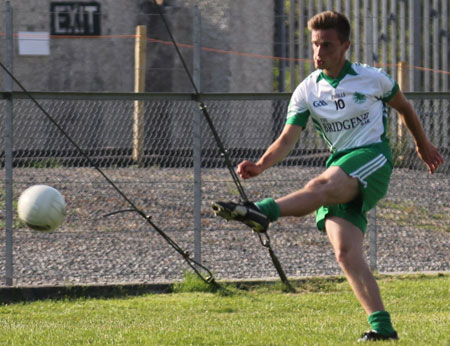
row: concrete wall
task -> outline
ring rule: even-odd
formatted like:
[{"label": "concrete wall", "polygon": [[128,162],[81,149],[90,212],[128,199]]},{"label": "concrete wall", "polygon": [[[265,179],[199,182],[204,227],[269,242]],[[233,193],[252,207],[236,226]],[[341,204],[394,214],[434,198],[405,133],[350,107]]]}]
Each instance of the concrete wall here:
[{"label": "concrete wall", "polygon": [[[107,91],[124,92],[133,91],[134,79],[134,38],[125,36],[134,35],[136,26],[144,23],[148,28],[148,37],[169,42],[169,38],[160,18],[149,0],[97,0],[101,7],[101,38],[69,38],[52,36],[50,40],[50,56],[24,56],[18,54],[17,35],[14,41],[14,73],[27,89],[35,91]],[[249,52],[264,55],[273,55],[273,0],[248,0],[244,1],[222,0],[165,0],[164,11],[178,43],[193,45],[193,6],[198,4],[201,14],[201,32],[202,46],[229,51]],[[203,92],[268,92],[272,90],[272,63],[270,59],[253,59],[235,54],[201,51],[201,86]],[[147,42],[147,76],[146,91],[192,92],[192,88],[173,47],[169,45]],[[50,31],[50,0],[22,0],[11,2],[14,13],[14,33],[21,31]],[[192,48],[180,48],[190,68],[192,65]],[[5,40],[0,38],[0,58],[5,62]],[[4,2],[2,5],[0,32],[4,32]]]}]

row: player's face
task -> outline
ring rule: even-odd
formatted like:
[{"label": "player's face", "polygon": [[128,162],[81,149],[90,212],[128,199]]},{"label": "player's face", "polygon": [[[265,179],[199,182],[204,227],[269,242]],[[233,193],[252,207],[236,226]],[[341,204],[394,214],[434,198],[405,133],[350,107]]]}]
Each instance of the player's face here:
[{"label": "player's face", "polygon": [[316,68],[324,70],[333,77],[336,72],[339,73],[345,62],[345,54],[351,42],[347,41],[342,43],[339,39],[337,31],[334,29],[329,29],[325,30],[312,30],[312,43],[314,55],[314,63]]}]

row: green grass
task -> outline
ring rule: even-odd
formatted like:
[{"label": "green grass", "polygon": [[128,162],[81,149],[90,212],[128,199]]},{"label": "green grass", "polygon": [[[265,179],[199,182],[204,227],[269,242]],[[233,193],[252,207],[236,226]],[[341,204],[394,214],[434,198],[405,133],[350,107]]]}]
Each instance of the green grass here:
[{"label": "green grass", "polygon": [[[149,294],[141,296],[110,299],[84,299],[26,302],[0,306],[0,345],[235,345],[354,345],[359,334],[368,329],[366,317],[350,290],[345,280],[339,278],[335,280],[325,279],[313,279],[295,283],[299,292],[295,294],[282,293],[273,285],[229,286],[229,295],[207,292],[192,292],[161,294]],[[400,336],[400,341],[395,345],[450,345],[449,329],[450,321],[450,275],[442,275],[378,277],[384,298]],[[187,285],[192,288],[196,285],[191,282]]]}]

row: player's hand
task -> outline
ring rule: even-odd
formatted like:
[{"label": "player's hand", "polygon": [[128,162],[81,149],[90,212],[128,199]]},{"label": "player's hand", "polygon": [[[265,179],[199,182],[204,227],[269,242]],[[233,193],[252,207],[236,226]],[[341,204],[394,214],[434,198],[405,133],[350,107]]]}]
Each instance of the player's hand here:
[{"label": "player's hand", "polygon": [[430,142],[428,141],[423,144],[416,146],[416,150],[419,156],[424,162],[427,166],[430,173],[434,173],[439,166],[445,162],[443,158],[435,146]]},{"label": "player's hand", "polygon": [[237,173],[240,177],[244,179],[248,179],[254,177],[258,175],[262,172],[262,168],[258,165],[252,162],[245,160],[238,165],[237,169]]}]

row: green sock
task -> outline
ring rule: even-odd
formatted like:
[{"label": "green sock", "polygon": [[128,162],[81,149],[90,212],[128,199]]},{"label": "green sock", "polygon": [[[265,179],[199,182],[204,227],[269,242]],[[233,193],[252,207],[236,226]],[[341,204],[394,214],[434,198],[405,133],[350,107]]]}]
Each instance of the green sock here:
[{"label": "green sock", "polygon": [[372,313],[368,318],[368,320],[372,328],[372,329],[385,336],[391,336],[395,331],[393,328],[390,317],[390,314],[386,311],[379,311]]},{"label": "green sock", "polygon": [[273,222],[277,220],[280,216],[280,209],[278,205],[273,198],[267,198],[263,200],[255,203],[255,204],[261,212],[267,216],[270,222]]}]

